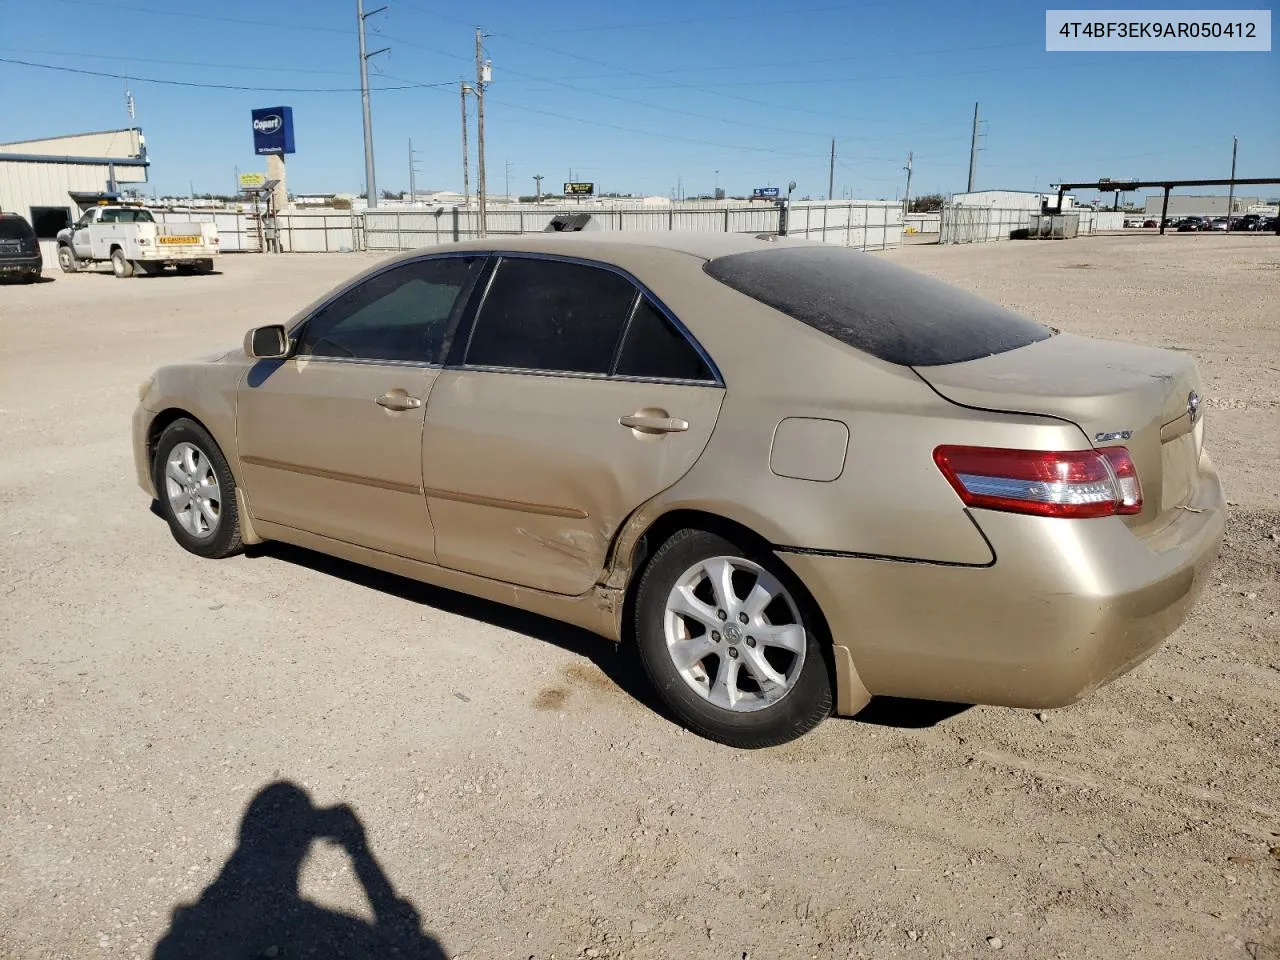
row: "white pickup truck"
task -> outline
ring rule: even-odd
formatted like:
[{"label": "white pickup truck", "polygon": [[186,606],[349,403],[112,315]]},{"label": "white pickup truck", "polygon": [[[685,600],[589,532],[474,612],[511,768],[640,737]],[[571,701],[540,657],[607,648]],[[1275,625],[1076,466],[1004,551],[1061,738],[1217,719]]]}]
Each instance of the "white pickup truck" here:
[{"label": "white pickup truck", "polygon": [[121,278],[132,277],[136,272],[149,275],[160,273],[167,266],[173,265],[180,273],[210,273],[213,269],[213,259],[219,252],[219,238],[214,223],[183,221],[158,224],[150,211],[142,207],[122,205],[100,205],[87,210],[75,224],[60,231],[57,235],[59,265],[64,272],[73,273],[90,263],[110,262],[115,276]]}]

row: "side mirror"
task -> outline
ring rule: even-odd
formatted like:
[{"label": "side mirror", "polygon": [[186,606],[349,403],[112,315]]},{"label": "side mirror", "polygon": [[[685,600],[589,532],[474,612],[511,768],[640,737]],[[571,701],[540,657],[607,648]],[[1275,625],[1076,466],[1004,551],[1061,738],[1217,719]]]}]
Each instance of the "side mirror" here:
[{"label": "side mirror", "polygon": [[256,359],[277,359],[287,357],[290,345],[287,333],[283,326],[277,324],[253,328],[246,335],[244,341],[244,352],[248,357]]}]

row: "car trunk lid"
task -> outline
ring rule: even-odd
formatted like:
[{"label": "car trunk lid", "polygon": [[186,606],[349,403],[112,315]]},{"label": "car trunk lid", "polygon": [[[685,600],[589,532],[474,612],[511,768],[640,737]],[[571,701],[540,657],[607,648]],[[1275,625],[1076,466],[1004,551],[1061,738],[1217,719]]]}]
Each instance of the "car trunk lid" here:
[{"label": "car trunk lid", "polygon": [[1201,382],[1194,360],[1185,353],[1061,334],[1011,351],[960,363],[912,368],[945,399],[963,406],[996,411],[1050,416],[1077,424],[1094,447],[1123,446],[1130,450],[1142,487],[1144,503],[1141,513],[1125,519],[1132,525],[1142,525],[1167,515],[1187,503],[1195,492],[1203,437],[1200,401]]}]

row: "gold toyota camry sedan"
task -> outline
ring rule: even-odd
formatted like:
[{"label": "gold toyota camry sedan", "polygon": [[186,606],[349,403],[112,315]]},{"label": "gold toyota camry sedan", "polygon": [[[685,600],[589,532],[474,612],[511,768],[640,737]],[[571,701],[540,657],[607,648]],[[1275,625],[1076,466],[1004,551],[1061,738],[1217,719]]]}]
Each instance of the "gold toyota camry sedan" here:
[{"label": "gold toyota camry sedan", "polygon": [[234,351],[161,368],[142,387],[132,429],[138,478],[186,550],[216,559],[263,540],[280,540],[573,623],[620,643],[634,643],[659,696],[691,731],[738,747],[762,747],[798,737],[832,713],[855,715],[875,694],[1028,708],[1067,705],[1144,660],[1183,620],[1218,552],[1226,518],[1223,491],[1204,446],[1198,369],[1186,354],[1063,334],[967,293],[864,253],[796,241],[722,235],[575,233],[468,242],[397,256],[366,271],[281,324],[268,317]]}]

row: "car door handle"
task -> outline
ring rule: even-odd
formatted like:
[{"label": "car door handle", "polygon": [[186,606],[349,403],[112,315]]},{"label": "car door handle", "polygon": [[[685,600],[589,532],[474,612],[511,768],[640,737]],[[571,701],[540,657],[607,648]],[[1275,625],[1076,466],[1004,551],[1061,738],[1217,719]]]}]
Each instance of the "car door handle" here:
[{"label": "car door handle", "polygon": [[409,396],[401,392],[392,391],[376,398],[375,403],[388,409],[396,411],[403,411],[417,408],[421,406],[422,402],[420,398]]},{"label": "car door handle", "polygon": [[666,416],[664,410],[661,415],[656,415],[639,412],[619,418],[619,424],[645,434],[661,434],[685,431],[689,429],[689,422],[683,419]]}]

